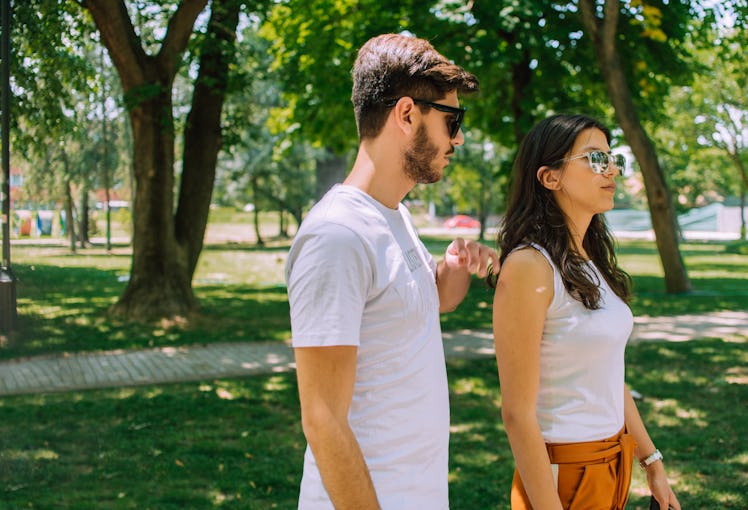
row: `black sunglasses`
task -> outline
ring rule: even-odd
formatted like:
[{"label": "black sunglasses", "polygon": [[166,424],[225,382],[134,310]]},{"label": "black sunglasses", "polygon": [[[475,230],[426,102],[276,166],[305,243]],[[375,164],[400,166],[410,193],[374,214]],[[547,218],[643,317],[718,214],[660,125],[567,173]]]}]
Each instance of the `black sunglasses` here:
[{"label": "black sunglasses", "polygon": [[[441,104],[416,98],[412,98],[413,102],[420,105],[430,107],[442,112],[451,114],[451,117],[447,117],[447,126],[450,138],[454,139],[457,135],[459,131],[465,115],[466,109]],[[400,98],[385,101],[385,106],[389,108],[394,106]]]}]

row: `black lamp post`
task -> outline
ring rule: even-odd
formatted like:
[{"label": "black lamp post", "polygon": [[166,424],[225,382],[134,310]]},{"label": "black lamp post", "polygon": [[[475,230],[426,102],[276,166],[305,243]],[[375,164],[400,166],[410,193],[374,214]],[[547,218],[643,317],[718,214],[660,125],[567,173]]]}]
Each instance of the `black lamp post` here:
[{"label": "black lamp post", "polygon": [[15,331],[17,318],[16,293],[16,279],[11,270],[10,249],[10,193],[9,106],[10,84],[9,77],[10,67],[9,63],[10,51],[10,0],[1,0],[1,11],[0,58],[2,62],[1,102],[0,106],[2,118],[1,122],[2,140],[2,171],[3,175],[2,190],[2,234],[3,238],[2,263],[0,267],[0,333],[9,334]]}]

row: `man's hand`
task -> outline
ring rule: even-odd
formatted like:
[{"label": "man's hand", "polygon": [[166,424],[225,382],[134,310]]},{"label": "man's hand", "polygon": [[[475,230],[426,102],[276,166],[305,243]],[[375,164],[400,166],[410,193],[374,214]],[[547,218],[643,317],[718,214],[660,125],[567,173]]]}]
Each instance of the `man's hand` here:
[{"label": "man's hand", "polygon": [[447,248],[444,259],[437,268],[436,282],[440,301],[440,312],[442,313],[454,310],[464,298],[470,285],[470,275],[475,274],[483,279],[487,274],[490,261],[494,273],[498,272],[499,260],[496,251],[474,241],[467,241],[461,238],[456,238]]},{"label": "man's hand", "polygon": [[494,273],[498,273],[499,263],[499,258],[496,251],[475,241],[456,238],[448,247],[445,255],[444,262],[449,270],[453,269],[466,268],[468,272],[482,278],[488,274],[488,268],[490,264]]}]

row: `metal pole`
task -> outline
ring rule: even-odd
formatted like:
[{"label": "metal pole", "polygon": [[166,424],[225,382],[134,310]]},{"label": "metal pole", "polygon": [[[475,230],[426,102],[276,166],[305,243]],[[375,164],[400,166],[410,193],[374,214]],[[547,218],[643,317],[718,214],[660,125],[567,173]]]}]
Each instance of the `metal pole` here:
[{"label": "metal pole", "polygon": [[10,248],[10,179],[9,108],[10,82],[9,78],[10,68],[9,62],[10,54],[10,0],[2,0],[0,17],[2,32],[0,36],[0,58],[2,62],[2,76],[0,105],[2,118],[1,124],[2,136],[2,172],[3,176],[2,191],[2,223],[3,251],[2,266],[0,266],[0,333],[9,334],[15,330],[17,317],[15,279],[11,269]]},{"label": "metal pole", "polygon": [[2,92],[0,108],[2,115],[2,123],[0,128],[2,132],[2,159],[3,181],[2,197],[3,201],[3,262],[2,267],[10,267],[9,225],[10,221],[10,176],[9,153],[9,117],[8,113],[9,105],[9,9],[10,0],[2,0],[2,9],[1,16],[2,30],[0,42],[0,59],[2,63]]}]

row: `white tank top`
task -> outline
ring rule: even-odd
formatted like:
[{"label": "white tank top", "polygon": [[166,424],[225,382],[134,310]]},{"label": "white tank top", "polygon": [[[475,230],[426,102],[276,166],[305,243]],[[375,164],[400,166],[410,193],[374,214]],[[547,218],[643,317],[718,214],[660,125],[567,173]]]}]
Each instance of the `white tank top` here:
[{"label": "white tank top", "polygon": [[614,435],[624,426],[624,351],[633,326],[633,318],[630,308],[611,289],[602,275],[592,262],[588,262],[588,270],[599,283],[601,294],[600,309],[590,310],[566,291],[559,271],[546,250],[538,245],[532,244],[550,263],[554,272],[554,294],[546,314],[540,350],[540,380],[537,404],[537,416],[542,435],[546,442],[573,442],[598,440]]}]

